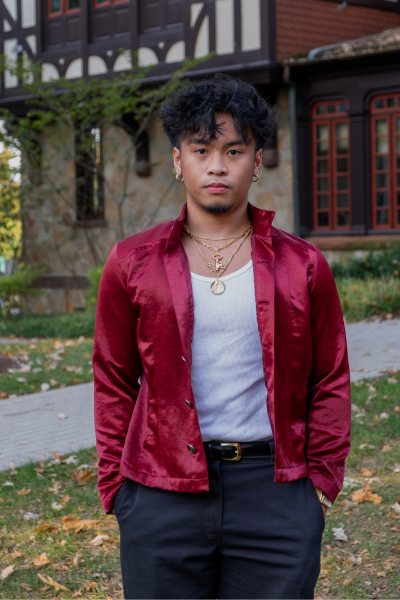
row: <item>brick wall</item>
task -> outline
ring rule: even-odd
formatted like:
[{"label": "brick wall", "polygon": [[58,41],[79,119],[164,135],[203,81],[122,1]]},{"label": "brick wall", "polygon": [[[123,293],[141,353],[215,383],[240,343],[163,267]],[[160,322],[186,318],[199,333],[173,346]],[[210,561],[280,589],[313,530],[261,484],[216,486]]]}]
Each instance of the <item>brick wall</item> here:
[{"label": "brick wall", "polygon": [[276,0],[277,44],[277,58],[281,59],[304,54],[314,48],[374,34],[390,28],[400,27],[400,14],[356,5],[348,5],[339,13],[337,3],[321,0]]}]

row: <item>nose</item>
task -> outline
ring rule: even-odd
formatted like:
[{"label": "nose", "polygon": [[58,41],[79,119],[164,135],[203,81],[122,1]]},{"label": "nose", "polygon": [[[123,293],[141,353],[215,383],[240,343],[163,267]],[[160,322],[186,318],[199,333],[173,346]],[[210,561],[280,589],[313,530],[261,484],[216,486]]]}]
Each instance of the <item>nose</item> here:
[{"label": "nose", "polygon": [[222,175],[227,174],[227,168],[224,159],[223,155],[217,152],[212,152],[209,159],[208,166],[207,170],[209,175]]}]

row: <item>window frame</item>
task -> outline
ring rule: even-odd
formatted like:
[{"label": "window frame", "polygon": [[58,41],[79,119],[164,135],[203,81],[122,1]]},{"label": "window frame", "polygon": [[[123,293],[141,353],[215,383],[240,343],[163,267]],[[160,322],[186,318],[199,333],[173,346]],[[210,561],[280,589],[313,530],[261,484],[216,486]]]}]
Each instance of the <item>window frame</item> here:
[{"label": "window frame", "polygon": [[[312,158],[313,200],[313,229],[318,232],[347,231],[351,229],[351,166],[350,143],[350,122],[348,114],[348,102],[342,98],[332,100],[317,101],[312,108]],[[317,166],[320,160],[326,160],[328,164],[327,174],[321,174],[328,179],[328,189],[326,193],[328,197],[328,209],[322,209],[318,207],[318,198],[321,192],[318,188],[318,179],[322,176],[318,173]],[[328,129],[328,152],[326,157],[318,157],[317,152],[317,127],[324,124]],[[336,142],[341,140],[336,135],[336,125],[346,123],[348,134],[348,146],[346,155],[337,154],[336,147]],[[337,186],[337,178],[342,175],[347,176],[348,189],[342,192],[348,195],[348,207],[338,207],[338,196],[341,192]],[[337,171],[337,162],[338,158],[347,158],[347,171],[342,173]],[[318,224],[318,217],[319,213],[327,213],[329,217],[329,225],[323,226]],[[338,214],[342,212],[348,213],[348,225],[337,225]],[[317,112],[320,106],[327,107],[334,104],[336,109],[334,113],[328,113],[327,109],[322,115]],[[346,110],[339,110],[340,105],[345,105]]]},{"label": "window frame", "polygon": [[105,2],[101,2],[101,4],[97,4],[99,0],[93,0],[93,6],[95,9],[99,9],[103,8],[108,7],[111,5],[121,4],[125,3],[126,4],[130,2],[130,0],[106,0]]},{"label": "window frame", "polygon": [[51,13],[51,1],[53,0],[47,0],[47,18],[51,19],[54,18],[63,17],[61,16],[68,14],[66,15],[75,14],[81,12],[81,7],[73,9],[68,8],[69,4],[69,0],[60,0],[60,7],[61,7],[60,11],[53,13]]},{"label": "window frame", "polygon": [[[396,153],[400,154],[396,149],[396,138],[400,136],[400,131],[396,133],[396,119],[400,119],[400,92],[395,93],[379,94],[374,96],[370,102],[370,119],[371,129],[370,144],[371,166],[371,185],[372,229],[376,231],[383,231],[393,229],[400,229],[400,204],[397,200],[400,195],[400,183],[397,185],[397,178],[400,177],[400,165],[397,169],[397,158]],[[377,134],[375,130],[375,125],[376,121],[385,119],[388,125],[387,130],[388,150],[385,155],[376,151],[375,141],[381,135],[383,138],[384,134]],[[384,207],[378,207],[376,201],[378,191],[386,191],[388,195],[388,204]],[[383,210],[388,210],[388,224],[377,224],[377,212]],[[380,155],[387,156],[387,167],[385,170],[376,168],[376,157]],[[384,188],[377,187],[376,183],[377,175],[386,173],[387,177],[387,186]],[[387,107],[387,100],[395,98],[395,106],[391,107]],[[385,105],[381,108],[376,108],[375,103],[380,100],[383,100]]]}]

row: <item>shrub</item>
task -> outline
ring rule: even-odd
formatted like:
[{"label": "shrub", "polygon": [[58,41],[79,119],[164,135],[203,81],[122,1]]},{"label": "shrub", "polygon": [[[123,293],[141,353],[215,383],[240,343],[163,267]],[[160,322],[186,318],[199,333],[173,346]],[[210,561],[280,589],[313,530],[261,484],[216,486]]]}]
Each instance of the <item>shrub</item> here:
[{"label": "shrub", "polygon": [[51,315],[45,315],[13,316],[7,320],[0,320],[0,336],[5,337],[12,335],[16,337],[29,338],[47,338],[45,337],[66,339],[77,338],[81,336],[88,337],[94,337],[95,314],[94,310],[85,312]]},{"label": "shrub", "polygon": [[99,287],[100,280],[104,267],[104,263],[88,270],[86,274],[91,284],[88,295],[88,308],[93,309],[96,307],[97,303]]},{"label": "shrub", "polygon": [[376,251],[370,250],[364,258],[349,258],[345,263],[337,262],[332,263],[331,268],[335,278],[357,278],[364,279],[374,277],[387,277],[389,276],[398,277],[400,273],[400,245],[394,245],[382,250]]},{"label": "shrub", "polygon": [[8,316],[14,312],[19,312],[22,299],[30,295],[40,296],[43,292],[39,289],[33,288],[31,286],[34,280],[40,276],[46,269],[39,265],[27,265],[20,263],[16,268],[15,273],[0,276],[0,314],[3,316]]},{"label": "shrub", "polygon": [[365,279],[357,278],[352,278],[336,279],[336,283],[342,308],[343,316],[346,318],[347,322],[358,321],[377,315],[391,314],[400,311],[400,279],[392,277],[370,278]]}]

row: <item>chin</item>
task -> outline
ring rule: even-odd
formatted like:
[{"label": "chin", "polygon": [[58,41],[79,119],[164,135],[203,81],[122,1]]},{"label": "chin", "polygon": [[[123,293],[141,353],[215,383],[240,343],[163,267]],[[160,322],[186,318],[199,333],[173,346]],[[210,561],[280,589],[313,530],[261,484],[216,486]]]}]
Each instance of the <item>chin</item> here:
[{"label": "chin", "polygon": [[214,215],[221,215],[225,214],[229,212],[234,208],[234,204],[231,202],[226,202],[226,203],[216,200],[206,204],[202,203],[198,204],[206,213]]}]

